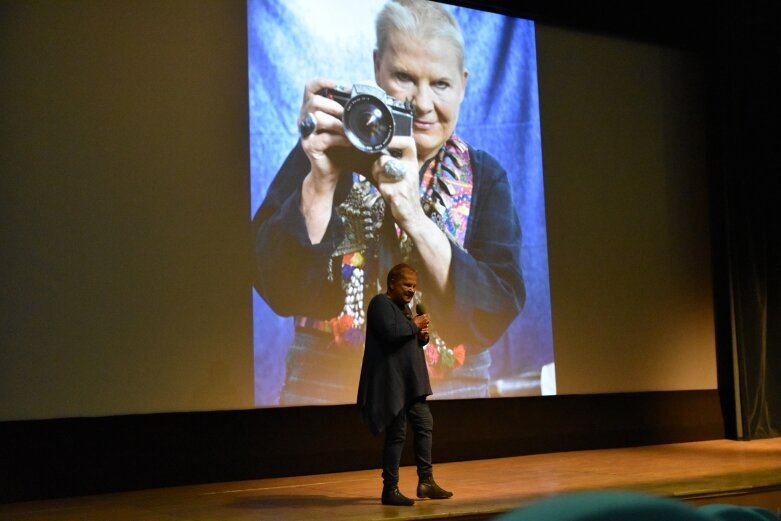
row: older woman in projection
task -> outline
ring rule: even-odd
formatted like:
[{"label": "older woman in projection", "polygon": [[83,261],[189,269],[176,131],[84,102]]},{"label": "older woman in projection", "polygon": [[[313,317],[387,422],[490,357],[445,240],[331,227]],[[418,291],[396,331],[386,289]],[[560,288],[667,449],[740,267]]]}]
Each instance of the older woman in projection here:
[{"label": "older woman in projection", "polygon": [[505,170],[486,152],[472,148],[454,133],[467,84],[463,37],[455,19],[441,5],[425,0],[397,0],[388,2],[376,18],[377,45],[373,55],[376,83],[389,95],[411,110],[411,136],[398,131],[381,154],[360,152],[346,135],[343,120],[345,102],[331,94],[351,91],[326,78],[317,78],[306,84],[299,119],[301,138],[275,177],[253,221],[256,230],[257,290],[277,314],[295,316],[295,336],[287,354],[286,379],[280,400],[282,404],[349,403],[355,400],[364,339],[365,305],[380,289],[385,272],[397,263],[406,262],[419,268],[426,285],[418,288],[415,305],[424,306],[431,320],[431,339],[425,350],[435,396],[442,398],[488,397],[490,348],[524,307],[525,291],[520,262],[521,231]]}]

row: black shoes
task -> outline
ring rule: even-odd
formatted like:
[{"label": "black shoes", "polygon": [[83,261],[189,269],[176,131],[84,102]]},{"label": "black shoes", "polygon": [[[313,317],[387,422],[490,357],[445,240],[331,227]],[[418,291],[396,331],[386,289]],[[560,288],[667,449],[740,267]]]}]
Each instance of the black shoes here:
[{"label": "black shoes", "polygon": [[399,490],[397,486],[391,488],[383,489],[381,501],[383,505],[402,506],[414,506],[415,501],[403,495]]},{"label": "black shoes", "polygon": [[442,499],[446,499],[452,497],[454,493],[442,489],[434,480],[431,476],[427,478],[420,479],[417,488],[417,498]]},{"label": "black shoes", "polygon": [[[420,479],[417,488],[417,498],[440,499],[446,499],[452,497],[453,493],[443,489],[434,481],[433,477]],[[402,506],[413,506],[415,501],[405,496],[399,491],[398,486],[388,487],[383,489],[381,501],[383,505]]]}]

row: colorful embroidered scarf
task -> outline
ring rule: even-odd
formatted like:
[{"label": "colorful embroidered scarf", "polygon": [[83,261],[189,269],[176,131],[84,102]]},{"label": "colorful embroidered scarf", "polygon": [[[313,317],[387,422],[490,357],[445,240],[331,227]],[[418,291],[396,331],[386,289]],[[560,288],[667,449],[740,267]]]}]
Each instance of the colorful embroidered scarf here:
[{"label": "colorful embroidered scarf", "polygon": [[[341,283],[345,293],[345,305],[339,316],[325,321],[302,317],[296,317],[296,326],[324,331],[333,335],[335,346],[339,348],[362,348],[364,340],[365,312],[364,295],[380,292],[382,285],[377,269],[379,233],[385,213],[385,204],[377,189],[361,175],[354,173],[353,186],[347,198],[336,210],[345,228],[345,238],[334,254],[335,263],[339,266]],[[422,205],[426,214],[457,247],[463,248],[470,214],[473,184],[473,174],[467,144],[453,134],[440,151],[427,165],[421,175],[420,192]],[[432,377],[442,377],[450,370],[463,364],[465,350],[463,345],[448,347],[434,331],[426,348],[426,359]],[[397,225],[396,232],[403,259],[407,259],[413,246]],[[432,317],[432,330],[437,318]],[[418,292],[416,302],[423,297]]]}]

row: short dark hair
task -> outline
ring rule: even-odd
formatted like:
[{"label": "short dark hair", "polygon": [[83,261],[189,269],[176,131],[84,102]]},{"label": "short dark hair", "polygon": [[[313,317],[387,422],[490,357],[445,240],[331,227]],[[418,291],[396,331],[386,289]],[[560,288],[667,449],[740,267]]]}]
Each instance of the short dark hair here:
[{"label": "short dark hair", "polygon": [[408,272],[417,273],[415,269],[411,266],[405,263],[401,263],[394,266],[389,272],[387,276],[387,289],[390,289],[391,283],[397,281],[401,277],[402,273]]}]

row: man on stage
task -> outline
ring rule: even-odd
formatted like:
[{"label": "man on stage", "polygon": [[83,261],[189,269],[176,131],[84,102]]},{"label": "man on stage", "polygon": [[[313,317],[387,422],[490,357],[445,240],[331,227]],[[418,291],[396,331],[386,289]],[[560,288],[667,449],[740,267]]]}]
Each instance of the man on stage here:
[{"label": "man on stage", "polygon": [[422,310],[413,318],[410,308],[417,286],[417,275],[415,269],[406,264],[398,264],[391,269],[387,277],[387,293],[377,295],[370,301],[367,312],[366,340],[358,392],[358,404],[362,417],[375,435],[385,430],[383,454],[383,481],[382,504],[410,507],[415,502],[401,493],[398,488],[400,459],[405,440],[407,417],[411,422],[414,440],[414,450],[419,480],[416,494],[420,498],[443,499],[451,497],[453,493],[440,488],[433,479],[431,457],[433,419],[425,397],[432,394],[423,346],[429,342],[429,318]]}]

